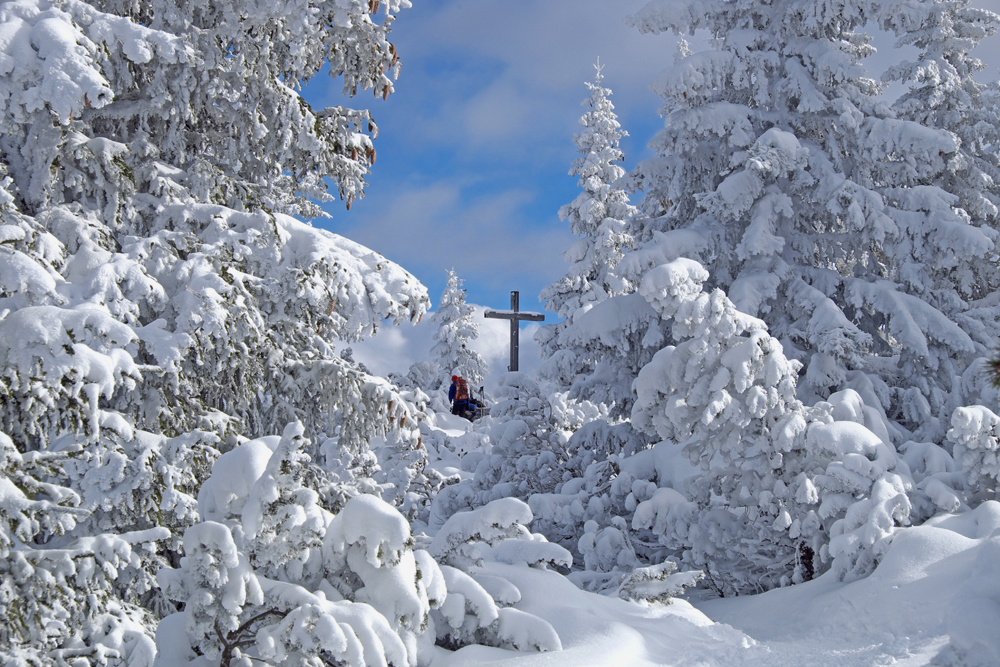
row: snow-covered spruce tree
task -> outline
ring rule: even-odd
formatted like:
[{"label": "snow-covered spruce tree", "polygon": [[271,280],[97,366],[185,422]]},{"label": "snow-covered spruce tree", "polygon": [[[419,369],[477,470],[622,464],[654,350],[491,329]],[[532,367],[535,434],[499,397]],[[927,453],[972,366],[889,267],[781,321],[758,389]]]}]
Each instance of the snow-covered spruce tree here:
[{"label": "snow-covered spruce tree", "polygon": [[494,422],[490,431],[491,450],[478,464],[473,484],[482,496],[480,504],[506,497],[517,497],[525,501],[531,494],[551,492],[562,479],[562,465],[566,460],[566,445],[568,434],[560,429],[553,418],[551,406],[538,385],[526,373],[506,373],[498,384],[496,401],[490,412]]},{"label": "snow-covered spruce tree", "polygon": [[1000,417],[986,407],[977,405],[958,408],[953,415],[950,429],[947,435],[952,444],[955,461],[964,478],[966,493],[970,503],[977,505],[984,500],[997,499],[1000,489]]},{"label": "snow-covered spruce tree", "polygon": [[[642,552],[641,558],[656,560],[654,556],[632,542],[628,525],[636,500],[645,500],[646,496],[633,494],[634,482],[646,484],[621,467],[622,460],[648,448],[649,438],[645,433],[635,430],[628,421],[610,425],[606,419],[593,419],[575,430],[561,449],[553,470],[547,476],[556,481],[553,491],[534,493],[526,499],[534,515],[533,529],[570,550],[576,563],[595,575],[575,578],[574,582],[589,590],[604,590],[606,585],[617,586],[621,571],[632,569],[638,562],[635,548]],[[613,571],[619,574],[606,577],[602,575]]]},{"label": "snow-covered spruce tree", "polygon": [[[570,392],[570,397],[606,404],[618,415],[627,414],[631,396],[630,385],[634,376],[626,360],[636,353],[637,341],[626,326],[607,326],[607,333],[625,330],[624,339],[604,340],[601,331],[580,321],[592,308],[610,299],[634,292],[635,285],[617,275],[614,269],[633,242],[627,230],[628,221],[636,212],[619,181],[626,173],[619,163],[625,159],[618,142],[628,134],[621,128],[610,99],[611,90],[603,85],[602,68],[598,63],[594,82],[585,83],[591,92],[582,105],[588,109],[578,122],[584,129],[573,137],[580,154],[568,174],[579,177],[580,192],[574,201],[558,210],[560,219],[569,223],[571,232],[580,238],[562,255],[569,265],[567,274],[541,291],[540,298],[563,321],[543,326],[536,335],[543,358],[542,375]],[[637,371],[641,363],[631,369]]]},{"label": "snow-covered spruce tree", "polygon": [[[394,398],[390,403],[393,408],[397,400],[404,406],[404,413],[387,428],[385,433],[371,438],[368,445],[378,462],[378,471],[373,471],[372,479],[382,485],[381,497],[399,509],[408,520],[418,519],[423,522],[427,521],[432,499],[446,482],[444,476],[434,468],[428,467],[429,449],[424,442],[424,436],[430,432],[425,423],[428,397],[418,390],[397,392],[387,388],[386,393],[391,391]],[[323,448],[329,450],[332,443],[324,443]]]},{"label": "snow-covered spruce tree", "polygon": [[[704,294],[701,287],[710,275],[692,260],[679,259],[648,272],[639,290],[666,320],[671,320],[678,345],[663,348],[640,373],[636,381],[637,400],[632,415],[633,427],[654,432],[659,438],[686,444],[686,453],[703,471],[688,492],[699,512],[683,512],[678,523],[660,518],[657,527],[667,545],[686,549],[691,564],[706,571],[708,581],[725,594],[754,587],[757,579],[779,578],[791,570],[801,548],[811,568],[814,555],[818,556],[818,518],[808,516],[808,510],[788,512],[788,494],[783,492],[804,469],[805,453],[780,446],[796,444],[786,431],[804,428],[801,403],[795,398],[797,363],[784,357],[780,343],[767,334],[765,323],[739,312],[720,289]],[[800,525],[791,535],[776,519],[794,516]],[[636,515],[633,525],[651,527],[648,509]],[[713,495],[724,499],[724,504],[713,504]],[[658,505],[655,495],[649,506]],[[775,485],[782,487],[775,498]],[[669,515],[679,514],[672,506]],[[733,511],[744,506],[747,512]]]},{"label": "snow-covered spruce tree", "polygon": [[[562,430],[577,431],[549,462],[551,483],[527,497],[536,517],[536,529],[580,555],[579,562],[589,568],[590,561],[577,551],[577,541],[591,521],[603,528],[610,527],[612,506],[625,500],[612,492],[612,481],[619,472],[611,458],[631,455],[648,444],[646,436],[620,420],[629,414],[633,401],[632,382],[642,366],[664,342],[659,317],[635,291],[637,281],[625,279],[618,270],[620,261],[634,248],[629,226],[637,211],[620,181],[626,172],[620,165],[625,157],[618,144],[625,135],[610,100],[611,90],[603,85],[602,67],[598,64],[595,81],[586,84],[591,93],[582,103],[587,110],[578,122],[584,129],[573,137],[580,155],[568,173],[579,177],[580,193],[574,201],[560,208],[559,215],[580,238],[562,255],[569,265],[566,275],[544,289],[540,297],[564,321],[543,326],[535,336],[544,360],[540,374],[567,393],[553,397],[552,406],[566,405],[570,410],[598,406],[599,412],[582,425],[560,418]],[[614,543],[623,559],[633,565],[631,547],[624,537]]]},{"label": "snow-covered spruce tree", "polygon": [[[325,61],[349,88],[390,92],[395,50],[385,39],[393,13],[408,2],[388,2],[382,23],[371,20],[377,3],[313,3],[292,8],[213,2],[202,5],[89,3],[73,0],[55,5],[27,0],[0,5],[0,23],[11,36],[2,46],[0,162],[10,167],[0,195],[0,423],[21,455],[74,453],[44,483],[72,488],[90,517],[78,521],[61,544],[114,545],[101,581],[120,601],[147,593],[142,584],[164,559],[177,559],[180,535],[198,519],[192,499],[216,457],[244,437],[268,433],[284,418],[300,418],[314,433],[327,432],[351,457],[364,458],[370,438],[396,431],[409,410],[388,384],[377,382],[334,353],[333,341],[367,336],[386,318],[397,322],[419,317],[429,304],[425,291],[413,277],[366,248],[293,219],[287,213],[314,213],[310,199],[323,199],[323,178],[329,178],[347,200],[360,195],[364,176],[374,157],[369,114],[339,108],[313,112],[290,86],[314,76]],[[103,661],[100,610],[90,604],[88,577],[62,565],[65,623],[43,613],[30,615],[28,629],[11,640],[20,646],[45,628],[46,647],[70,650],[74,661]],[[11,558],[76,558],[52,548],[52,534],[36,533],[30,546],[12,546]],[[148,637],[156,615],[170,611],[156,595],[133,600],[148,607],[137,624]],[[167,553],[129,547],[131,537],[95,533],[145,530],[138,543],[168,547]],[[415,428],[392,443],[417,447]]]},{"label": "snow-covered spruce tree", "polygon": [[[356,447],[357,420],[397,418],[403,414],[352,416],[351,407],[385,396],[331,352],[330,340],[369,334],[383,316],[397,320],[419,315],[428,303],[423,288],[409,275],[360,246],[266,210],[250,212],[199,202],[187,164],[167,165],[162,150],[150,159],[150,131],[137,131],[134,145],[94,136],[101,113],[152,108],[164,95],[147,101],[114,100],[113,88],[133,79],[129,67],[148,66],[153,79],[175,59],[189,58],[209,79],[233,63],[224,58],[212,69],[178,38],[77,3],[44,11],[28,3],[5,6],[5,20],[38,26],[39,39],[65,23],[76,41],[50,38],[40,55],[20,41],[12,45],[16,64],[5,78],[9,127],[6,156],[20,166],[4,206],[18,221],[9,240],[27,249],[8,254],[4,298],[10,309],[4,319],[5,394],[3,424],[21,448],[41,448],[69,424],[95,438],[101,428],[127,434],[127,422],[155,431],[178,431],[197,427],[254,434],[270,427],[270,419],[300,411],[311,427],[329,426],[331,403],[347,413],[341,438]],[[59,136],[51,139],[59,160],[39,148],[31,132],[48,127]],[[91,85],[59,87],[60,68],[78,68],[76,79]],[[81,31],[85,28],[111,45],[102,51]],[[21,91],[27,86],[43,95],[36,104]],[[293,154],[260,151],[278,161],[293,158]],[[22,153],[34,155],[41,162],[27,164]],[[356,25],[372,25],[365,12]],[[357,132],[347,139],[363,141]]]},{"label": "snow-covered spruce tree", "polygon": [[573,559],[563,547],[547,542],[543,536],[531,533],[526,526],[532,522],[532,512],[524,502],[513,498],[501,498],[475,510],[456,513],[443,524],[427,549],[438,561],[448,589],[448,598],[432,612],[439,644],[448,647],[460,647],[471,642],[520,650],[548,651],[561,649],[561,641],[552,626],[543,619],[512,607],[521,600],[521,591],[498,572],[490,572],[489,563],[494,562],[545,569],[549,566],[569,567]]},{"label": "snow-covered spruce tree", "polygon": [[[650,144],[658,154],[637,167],[633,182],[646,192],[641,204],[644,218],[635,230],[640,250],[622,262],[626,278],[680,255],[700,258],[740,310],[763,318],[791,357],[804,363],[803,398],[825,397],[847,385],[851,369],[868,373],[883,391],[882,405],[895,421],[929,439],[943,436],[940,419],[963,371],[981,349],[971,335],[983,326],[958,315],[954,300],[991,246],[991,235],[959,208],[956,196],[944,189],[962,162],[960,137],[944,126],[899,116],[878,96],[879,86],[865,75],[861,62],[872,50],[860,29],[869,22],[901,34],[914,25],[914,15],[933,11],[933,3],[905,3],[853,0],[835,5],[784,0],[765,4],[742,0],[723,4],[653,1],[627,21],[645,33],[707,31],[713,43],[709,50],[693,54],[683,42],[676,64],[662,73],[652,86],[664,99],[665,127]],[[913,231],[919,226],[933,237],[934,257],[911,256]],[[932,273],[938,282],[932,287],[921,282]]]},{"label": "snow-covered spruce tree", "polygon": [[648,497],[636,506],[632,527],[650,531],[666,546],[683,553],[685,562],[706,572],[706,581],[721,594],[752,592],[810,578],[832,562],[840,577],[857,576],[870,572],[887,547],[897,526],[907,524],[910,506],[907,493],[913,486],[906,465],[900,466],[881,412],[866,405],[858,391],[845,390],[807,409],[796,397],[797,362],[786,358],[779,342],[769,335],[763,321],[740,312],[721,290],[701,291],[710,275],[695,261],[679,259],[647,272],[639,291],[671,326],[677,345],[659,351],[636,379],[637,401],[631,417],[634,425],[681,446],[702,473],[690,483],[686,498],[673,489],[632,489]]},{"label": "snow-covered spruce tree", "polygon": [[[487,373],[487,366],[481,355],[469,347],[470,342],[479,336],[479,327],[474,318],[474,308],[466,302],[466,291],[462,287],[462,281],[453,270],[448,270],[447,286],[442,293],[438,306],[432,317],[432,322],[438,326],[433,338],[435,342],[431,349],[431,358],[438,366],[441,385],[447,387],[453,374],[458,374],[469,382],[471,388],[482,383]],[[423,388],[427,390],[440,388],[436,386]]]},{"label": "snow-covered spruce tree", "polygon": [[[468,463],[475,466],[474,477],[444,488],[434,499],[431,511],[431,524],[440,525],[456,512],[474,510],[498,499],[513,497],[527,502],[533,495],[552,493],[562,482],[583,474],[569,458],[566,446],[570,433],[539,385],[523,372],[514,372],[503,374],[498,384],[496,399],[484,429],[488,436],[489,449],[485,452],[473,454]],[[575,536],[559,535],[560,541],[571,538]]]},{"label": "snow-covered spruce tree", "polygon": [[[39,26],[39,36],[65,23],[75,39],[47,38],[43,51],[13,52],[15,64],[4,80],[8,97],[3,155],[15,176],[12,206],[34,217],[53,238],[44,257],[59,268],[58,284],[39,305],[56,304],[45,321],[55,328],[62,317],[90,318],[64,325],[74,340],[47,337],[57,356],[77,341],[88,344],[95,335],[114,353],[108,366],[127,390],[142,376],[141,390],[118,396],[113,385],[98,386],[108,405],[155,429],[188,430],[217,411],[239,418],[243,432],[257,434],[281,417],[325,403],[353,382],[344,375],[350,368],[331,353],[329,342],[337,337],[351,339],[370,334],[382,316],[400,320],[421,313],[428,301],[414,278],[360,246],[303,225],[252,197],[251,191],[281,191],[267,180],[268,172],[311,168],[302,151],[342,149],[318,177],[329,176],[356,190],[364,161],[349,145],[368,142],[360,127],[325,128],[281,80],[298,81],[314,74],[324,56],[333,58],[335,75],[376,85],[388,43],[366,47],[362,58],[345,58],[345,51],[384,34],[387,25],[375,26],[363,5],[307,13],[316,23],[269,15],[247,15],[249,10],[218,2],[206,8],[149,7],[148,23],[177,22],[176,36],[140,25],[130,16],[103,14],[82,2],[45,10],[26,3],[6,6],[7,20]],[[15,439],[35,438],[34,447],[48,439],[49,423],[35,414],[52,406],[20,398],[5,402],[4,423]],[[49,414],[76,414],[82,424],[92,405],[75,381],[62,390],[53,373],[43,387],[10,380],[12,396],[59,392],[52,399],[70,407]],[[202,191],[205,160],[213,158],[258,180],[227,180],[226,197]],[[80,85],[59,86],[62,69],[77,68]],[[250,108],[259,117],[249,133],[237,121]],[[324,406],[304,417],[312,428],[326,421]],[[266,109],[269,99],[281,93],[288,114]],[[272,57],[243,72],[242,56]],[[39,352],[7,363],[23,372]],[[38,322],[44,313],[16,311],[8,316]],[[261,141],[252,151],[236,145],[255,136]],[[271,166],[243,163],[247,155],[259,156]],[[172,91],[177,82],[191,81],[191,91]],[[38,100],[20,91],[26,87],[40,91]],[[204,92],[194,80],[215,82]],[[234,107],[223,114],[219,99]],[[186,153],[181,142],[197,144]],[[168,106],[183,98],[182,109]]]},{"label": "snow-covered spruce tree", "polygon": [[[907,84],[910,89],[892,105],[897,117],[953,132],[962,142],[945,171],[924,174],[897,159],[886,159],[880,166],[880,180],[892,187],[884,191],[888,200],[911,214],[901,220],[901,235],[890,254],[903,259],[909,290],[934,304],[969,333],[981,358],[997,340],[997,291],[1000,287],[1000,274],[996,261],[997,228],[1000,217],[1000,164],[996,155],[1000,141],[1000,98],[996,84],[988,86],[972,78],[985,65],[969,53],[981,40],[995,34],[1000,23],[1000,15],[972,7],[966,2],[925,2],[910,8],[894,26],[900,42],[920,49],[918,58],[890,68],[882,78]],[[968,365],[959,394],[951,396],[953,406],[996,400],[983,369],[986,358]],[[937,239],[945,235],[955,252],[948,252]],[[954,373],[947,363],[941,363],[943,372]]]}]

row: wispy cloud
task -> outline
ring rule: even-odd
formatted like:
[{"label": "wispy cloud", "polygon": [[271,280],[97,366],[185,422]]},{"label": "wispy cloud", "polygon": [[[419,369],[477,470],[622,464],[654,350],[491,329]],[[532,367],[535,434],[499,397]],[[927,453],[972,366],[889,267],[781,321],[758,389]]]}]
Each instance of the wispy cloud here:
[{"label": "wispy cloud", "polygon": [[482,145],[487,139],[521,139],[491,147],[516,154],[534,141],[533,152],[545,151],[554,142],[564,154],[573,152],[569,142],[578,113],[576,103],[586,94],[582,84],[593,77],[593,64],[598,57],[606,66],[605,74],[621,105],[655,118],[657,99],[648,89],[648,84],[671,59],[676,39],[639,34],[623,24],[623,17],[645,5],[644,0],[603,1],[599,0],[566,1],[484,0],[473,2],[449,1],[420,4],[399,22],[410,21],[399,33],[405,53],[410,53],[416,70],[406,72],[422,85],[424,79],[438,79],[442,62],[456,62],[459,73],[470,73],[475,62],[485,63],[480,80],[461,77],[440,89],[447,103],[441,105],[442,118],[452,130],[446,139],[460,145]]},{"label": "wispy cloud", "polygon": [[475,147],[496,143],[514,141],[525,136],[532,127],[532,105],[530,99],[520,91],[514,83],[504,77],[466,102],[463,111],[463,121],[466,138]]}]

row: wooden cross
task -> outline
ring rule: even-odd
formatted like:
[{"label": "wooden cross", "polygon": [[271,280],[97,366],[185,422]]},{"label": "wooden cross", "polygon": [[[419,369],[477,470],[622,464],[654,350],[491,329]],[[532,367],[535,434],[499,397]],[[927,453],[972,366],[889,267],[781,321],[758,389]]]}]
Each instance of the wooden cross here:
[{"label": "wooden cross", "polygon": [[484,314],[485,318],[510,320],[510,363],[507,371],[518,372],[519,340],[519,321],[544,321],[544,314],[532,312],[519,312],[519,291],[511,291],[511,309],[507,311],[501,311],[487,310]]}]

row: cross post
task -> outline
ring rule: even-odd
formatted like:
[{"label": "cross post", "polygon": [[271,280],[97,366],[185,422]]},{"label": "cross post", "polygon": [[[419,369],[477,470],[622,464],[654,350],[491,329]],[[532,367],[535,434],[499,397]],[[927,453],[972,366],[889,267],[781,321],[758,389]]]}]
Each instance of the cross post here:
[{"label": "cross post", "polygon": [[511,309],[507,311],[499,311],[487,310],[484,314],[484,318],[497,319],[510,319],[510,363],[507,369],[512,372],[518,371],[519,346],[519,321],[544,321],[544,314],[533,312],[519,312],[519,291],[511,291]]}]

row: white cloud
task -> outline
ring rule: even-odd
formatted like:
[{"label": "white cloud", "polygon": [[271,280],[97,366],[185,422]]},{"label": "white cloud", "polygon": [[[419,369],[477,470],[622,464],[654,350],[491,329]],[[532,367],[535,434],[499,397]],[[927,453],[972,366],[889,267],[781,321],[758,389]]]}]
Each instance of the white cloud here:
[{"label": "white cloud", "polygon": [[[400,15],[394,37],[399,39],[405,70],[399,88],[411,86],[434,91],[434,98],[427,101],[433,112],[422,111],[409,119],[421,128],[421,134],[468,151],[488,144],[491,150],[513,155],[546,152],[557,146],[563,154],[572,153],[570,138],[579,114],[577,104],[587,94],[582,82],[593,79],[593,64],[599,57],[605,65],[606,83],[615,90],[617,104],[654,119],[659,99],[648,90],[648,85],[661,68],[670,64],[676,39],[642,34],[624,25],[623,17],[643,6],[645,0],[622,0],[610,3],[600,0],[545,0],[482,0],[475,2],[447,1],[422,3]],[[453,66],[441,73],[442,63]],[[553,146],[548,137],[558,137]]]},{"label": "white cloud", "polygon": [[[625,25],[622,19],[643,7],[648,0],[476,0],[445,0],[436,2],[425,0],[399,16],[398,34],[417,65],[418,73],[408,70],[405,75],[431,80],[440,74],[436,69],[420,72],[425,63],[454,60],[462,64],[479,61],[496,65],[479,72],[481,79],[462,79],[438,89],[447,99],[435,113],[419,122],[437,126],[436,136],[462,150],[473,150],[487,143],[492,150],[518,155],[529,148],[550,157],[554,146],[547,138],[554,135],[567,147],[577,115],[575,104],[586,95],[582,83],[593,78],[592,64],[599,57],[605,65],[606,84],[615,91],[613,100],[626,129],[656,123],[656,114],[661,102],[647,87],[662,69],[672,66],[678,38],[672,34],[645,35]],[[892,47],[896,38],[868,27],[880,52],[864,62],[874,78],[904,54]],[[989,38],[975,53],[988,65],[983,80],[996,78],[1000,59],[1000,37]],[[1000,0],[980,0],[973,4],[1000,12]],[[643,134],[632,149],[639,152],[650,137]],[[692,40],[696,49],[708,47],[702,36]],[[401,86],[423,84],[412,80],[401,82]]]},{"label": "white cloud", "polygon": [[523,0],[482,0],[470,3],[457,0],[438,4],[436,11],[415,28],[419,33],[427,22],[433,22],[438,39],[427,46],[440,51],[455,49],[503,62],[513,78],[524,83],[533,93],[544,92],[555,94],[574,91],[592,72],[590,66],[599,56],[625,85],[646,86],[658,69],[669,62],[657,63],[651,57],[656,50],[672,53],[673,41],[640,34],[623,23],[624,17],[642,7],[646,0],[619,0],[615,2],[600,0],[551,0],[530,2]]},{"label": "white cloud", "polygon": [[502,78],[465,102],[463,122],[467,140],[477,147],[490,143],[514,139],[524,134],[526,129],[531,127],[532,105],[529,96],[522,94],[514,83],[507,78]]}]

